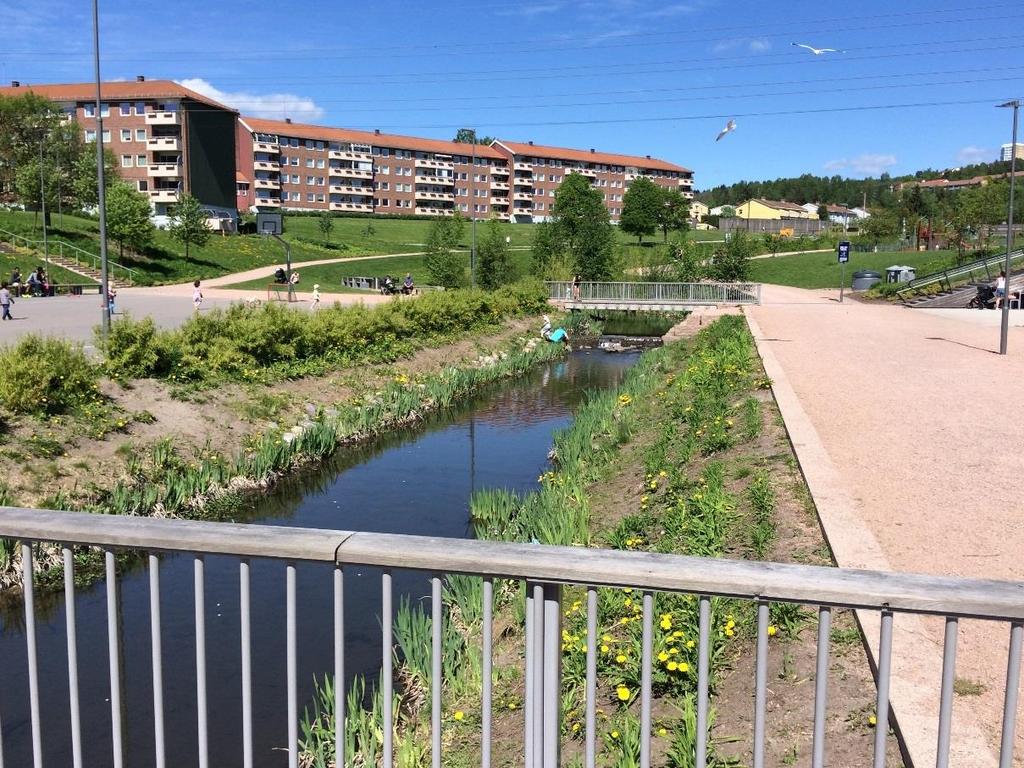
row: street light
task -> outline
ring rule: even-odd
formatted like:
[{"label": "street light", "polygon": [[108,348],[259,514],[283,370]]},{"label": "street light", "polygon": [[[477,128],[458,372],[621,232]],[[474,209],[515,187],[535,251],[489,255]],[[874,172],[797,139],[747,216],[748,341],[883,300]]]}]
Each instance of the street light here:
[{"label": "street light", "polygon": [[477,199],[475,193],[476,191],[474,173],[476,172],[476,156],[475,152],[477,137],[476,129],[462,129],[472,137],[471,162],[472,169],[470,175],[471,203],[472,208],[470,208],[471,218],[471,249],[470,256],[471,278],[471,287],[475,287],[475,263],[476,241],[476,212],[475,208]]},{"label": "street light", "polygon": [[106,228],[104,162],[101,92],[99,41],[98,0],[93,0],[94,63],[96,87],[95,113],[96,119],[96,144],[97,166],[98,201],[101,277],[101,328],[104,339],[109,332],[111,319],[110,311]]},{"label": "street light", "polygon": [[44,251],[44,260],[49,270],[48,247],[48,235],[46,223],[45,187],[44,180],[44,144],[48,133],[45,126],[40,125],[39,152],[39,171],[40,193],[40,204],[42,220],[42,228]]},{"label": "street light", "polygon": [[[1009,319],[1009,287],[1011,263],[1011,254],[1013,243],[1014,192],[1015,185],[1016,151],[1011,151],[1010,187],[1008,210],[1006,243],[1004,292],[1002,308],[1000,343],[1000,355],[1007,355]],[[1018,112],[1022,102],[1018,99],[998,105],[999,108],[1013,108],[1011,149],[1015,150],[1017,141]]]}]

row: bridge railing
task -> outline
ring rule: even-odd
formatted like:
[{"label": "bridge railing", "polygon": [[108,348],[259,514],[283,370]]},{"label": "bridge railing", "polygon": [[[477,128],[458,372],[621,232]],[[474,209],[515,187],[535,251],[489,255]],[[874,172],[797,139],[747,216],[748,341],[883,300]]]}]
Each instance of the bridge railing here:
[{"label": "bridge railing", "polygon": [[[770,603],[783,601],[817,608],[817,661],[813,707],[813,767],[823,766],[830,662],[831,616],[838,607],[879,613],[874,767],[885,766],[893,628],[897,616],[920,613],[944,617],[946,630],[936,731],[938,766],[947,766],[950,747],[958,620],[983,619],[1008,625],[1009,658],[1004,696],[1000,766],[1012,765],[1024,621],[1024,584],[1017,583],[594,549],[371,533],[98,515],[0,507],[0,539],[20,541],[7,556],[21,559],[28,691],[6,683],[0,690],[0,699],[24,696],[29,699],[30,727],[8,731],[6,738],[31,739],[35,766],[41,765],[43,747],[39,698],[39,665],[68,669],[73,766],[82,766],[81,695],[93,703],[109,695],[112,728],[110,735],[87,734],[111,744],[114,768],[122,766],[125,734],[117,627],[119,606],[117,551],[134,550],[148,554],[155,765],[166,763],[160,581],[161,553],[194,558],[195,705],[199,766],[208,766],[207,645],[223,646],[226,637],[206,634],[205,556],[229,556],[238,560],[240,634],[230,636],[236,648],[240,636],[241,671],[236,712],[213,711],[215,719],[240,718],[242,765],[253,766],[252,610],[262,597],[250,579],[250,562],[265,559],[279,563],[285,587],[286,693],[279,716],[287,721],[289,766],[299,765],[299,702],[297,694],[298,632],[333,636],[333,657],[322,660],[334,677],[337,765],[349,765],[345,749],[345,622],[351,620],[362,634],[381,627],[383,767],[391,768],[394,760],[393,572],[412,569],[429,573],[432,677],[429,687],[433,766],[445,764],[442,749],[442,589],[448,573],[482,576],[481,706],[480,717],[483,766],[489,766],[492,749],[494,593],[504,579],[526,583],[524,662],[525,697],[522,750],[527,768],[556,768],[563,738],[560,687],[562,656],[562,587],[584,587],[586,598],[573,606],[586,614],[585,764],[593,767],[598,743],[596,674],[599,587],[632,588],[642,606],[641,682],[637,694],[641,718],[640,765],[651,763],[653,638],[656,593],[683,593],[698,601],[697,650],[686,652],[695,673],[697,718],[695,766],[705,768],[709,754],[709,684],[712,625],[712,597],[747,599],[756,604],[756,647],[752,733],[748,733],[754,766],[764,766]],[[33,557],[40,543],[57,543],[63,552],[67,657],[38,658]],[[76,626],[75,554],[91,546],[105,552],[107,626]],[[78,634],[89,633],[91,649],[97,634],[107,633],[110,691],[79,691]],[[349,570],[357,576],[368,566],[380,568],[381,616],[346,615],[343,581]],[[302,577],[333,583],[333,607],[300,626],[296,620],[297,564],[306,564]],[[192,673],[187,662],[176,666],[175,680]],[[184,632],[180,610],[170,631]],[[261,637],[270,630],[263,605],[264,621],[258,629]],[[263,654],[260,666],[278,667]]]},{"label": "bridge railing", "polygon": [[761,285],[757,283],[727,283],[709,282],[687,283],[651,282],[580,282],[578,291],[574,292],[572,283],[567,281],[551,281],[546,283],[551,299],[571,301],[634,304],[710,305],[721,304],[760,304]]},{"label": "bridge railing", "polygon": [[[46,242],[39,240],[34,240],[5,229],[0,229],[0,240],[6,240],[15,246],[31,249],[43,254],[45,259],[51,255],[58,256],[63,260],[73,261],[76,266],[86,265],[95,271],[101,270],[101,257],[73,244],[54,238]],[[135,283],[137,270],[125,266],[115,261],[108,259],[109,276],[113,279],[118,279],[118,271],[122,273],[120,278],[129,283]]]}]

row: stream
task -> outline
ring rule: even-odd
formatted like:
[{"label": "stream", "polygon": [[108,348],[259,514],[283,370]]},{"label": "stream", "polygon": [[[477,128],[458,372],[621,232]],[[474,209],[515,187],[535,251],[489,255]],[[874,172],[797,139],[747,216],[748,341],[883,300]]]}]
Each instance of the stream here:
[{"label": "stream", "polygon": [[[541,366],[516,380],[491,386],[457,409],[362,446],[339,451],[331,461],[289,478],[238,517],[254,524],[428,535],[463,538],[471,535],[467,500],[476,488],[534,489],[545,467],[554,432],[569,425],[576,408],[590,391],[616,386],[636,357],[635,353],[610,354],[595,350],[578,350],[565,359]],[[206,613],[210,766],[233,768],[242,764],[238,559],[229,557],[206,557]],[[254,766],[286,766],[285,563],[255,560],[251,565]],[[191,556],[163,556],[160,567],[165,721],[168,767],[197,765],[193,564]],[[119,631],[121,639],[125,764],[137,768],[154,765],[148,573],[138,567],[120,578]],[[105,594],[103,583],[78,592],[76,600],[83,753],[85,766],[112,765]],[[63,593],[36,597],[44,766],[70,766],[71,756]],[[312,701],[314,680],[333,670],[332,567],[318,563],[297,566],[299,712]],[[32,765],[25,638],[21,615],[0,615],[0,721],[6,766]],[[380,573],[378,569],[348,567],[345,572],[346,674],[365,674],[374,682],[380,665]],[[430,593],[426,574],[403,571],[394,573],[395,608],[403,595],[416,599]]]}]

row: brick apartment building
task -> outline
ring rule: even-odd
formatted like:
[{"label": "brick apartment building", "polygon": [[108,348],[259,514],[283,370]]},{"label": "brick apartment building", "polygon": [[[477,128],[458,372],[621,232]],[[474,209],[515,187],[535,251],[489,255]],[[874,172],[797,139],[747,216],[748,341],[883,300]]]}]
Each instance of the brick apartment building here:
[{"label": "brick apartment building", "polygon": [[692,199],[693,174],[691,170],[658,159],[496,140],[491,146],[462,143],[244,117],[238,120],[238,210],[326,210],[355,213],[448,215],[457,210],[471,218],[495,218],[516,222],[545,221],[550,215],[556,189],[570,172],[585,174],[602,194],[612,220],[619,220],[623,196],[633,179],[646,175],[662,187],[675,188]]},{"label": "brick apartment building", "polygon": [[[157,217],[165,216],[183,192],[191,193],[207,208],[219,214],[235,215],[235,127],[237,112],[171,81],[162,80],[148,81],[140,76],[135,81],[103,83],[101,90],[102,142],[115,158],[121,178],[149,196]],[[0,95],[13,96],[31,92],[55,102],[72,119],[81,125],[85,142],[96,142],[95,84],[22,85],[15,81],[8,87],[0,88]]]}]

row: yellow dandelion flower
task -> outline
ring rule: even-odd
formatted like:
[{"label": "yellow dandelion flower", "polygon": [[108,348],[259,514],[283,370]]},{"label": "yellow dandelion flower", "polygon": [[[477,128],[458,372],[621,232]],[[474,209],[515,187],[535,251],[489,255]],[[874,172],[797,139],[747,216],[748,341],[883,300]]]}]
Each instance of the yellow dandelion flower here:
[{"label": "yellow dandelion flower", "polygon": [[627,659],[627,657],[623,654],[618,654],[616,657],[616,662],[621,663],[619,664],[624,663]]},{"label": "yellow dandelion flower", "polygon": [[775,636],[777,633],[777,627],[774,625],[769,625],[768,629],[767,630],[769,636]]},{"label": "yellow dandelion flower", "polygon": [[663,651],[658,654],[658,657],[659,661],[664,662],[668,660],[669,658],[669,653]]},{"label": "yellow dandelion flower", "polygon": [[630,697],[630,690],[625,686],[619,685],[616,690],[618,699],[621,701],[627,701]]},{"label": "yellow dandelion flower", "polygon": [[667,669],[670,671],[676,671],[678,668],[678,663],[674,661],[669,661],[666,665]]},{"label": "yellow dandelion flower", "polygon": [[461,711],[456,711],[453,715],[454,719],[457,721],[462,721],[464,718],[464,712],[460,710]]}]

